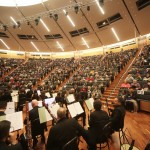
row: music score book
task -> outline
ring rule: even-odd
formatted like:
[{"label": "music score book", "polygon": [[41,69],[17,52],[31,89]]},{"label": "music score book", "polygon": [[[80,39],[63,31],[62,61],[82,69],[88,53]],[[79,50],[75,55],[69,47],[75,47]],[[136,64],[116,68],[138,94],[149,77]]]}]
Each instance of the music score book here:
[{"label": "music score book", "polygon": [[69,94],[67,97],[68,104],[69,103],[71,103],[75,101],[75,98],[73,94]]},{"label": "music score book", "polygon": [[15,112],[15,103],[13,102],[7,102],[7,106],[5,112],[5,114],[10,114]]},{"label": "music score book", "polygon": [[23,128],[23,118],[22,111],[18,111],[20,112],[16,112],[11,114],[7,114],[3,116],[0,116],[0,121],[5,120],[7,120],[11,122],[11,125],[10,132],[12,132]]},{"label": "music score book", "polygon": [[90,112],[94,107],[93,106],[93,104],[94,100],[95,99],[91,98],[87,100],[85,100],[85,102],[87,107]]},{"label": "music score book", "polygon": [[68,105],[67,106],[68,109],[72,118],[77,116],[83,113],[84,111],[79,102],[78,102]]}]

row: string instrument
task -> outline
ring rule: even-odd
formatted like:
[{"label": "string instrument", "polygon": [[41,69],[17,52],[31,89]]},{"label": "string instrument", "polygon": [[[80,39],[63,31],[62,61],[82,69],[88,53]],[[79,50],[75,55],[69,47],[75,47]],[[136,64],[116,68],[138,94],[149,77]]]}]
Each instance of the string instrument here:
[{"label": "string instrument", "polygon": [[28,150],[32,150],[32,138],[31,127],[31,123],[29,119],[29,108],[28,101],[26,101],[26,118],[27,122],[26,127],[26,137],[28,146]]},{"label": "string instrument", "polygon": [[57,123],[58,120],[57,119],[52,113],[50,109],[48,108],[48,104],[46,104],[43,100],[42,102],[43,106],[47,109],[48,113],[50,114],[53,119],[54,123]]}]

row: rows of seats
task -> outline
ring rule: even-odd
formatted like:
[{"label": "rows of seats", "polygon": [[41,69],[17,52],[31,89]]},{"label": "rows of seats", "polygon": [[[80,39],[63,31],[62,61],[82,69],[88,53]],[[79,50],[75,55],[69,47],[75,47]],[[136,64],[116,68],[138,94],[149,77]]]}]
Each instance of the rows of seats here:
[{"label": "rows of seats", "polygon": [[23,59],[19,59],[7,58],[0,58],[0,79],[2,77],[11,70],[15,68],[24,61]]}]

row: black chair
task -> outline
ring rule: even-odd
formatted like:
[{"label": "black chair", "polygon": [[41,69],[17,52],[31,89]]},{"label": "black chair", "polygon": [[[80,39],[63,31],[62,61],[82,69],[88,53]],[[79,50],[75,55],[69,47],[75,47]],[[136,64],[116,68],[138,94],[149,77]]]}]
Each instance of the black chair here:
[{"label": "black chair", "polygon": [[[109,141],[110,138],[112,133],[112,123],[110,122],[108,123],[103,127],[101,135],[100,135],[98,140],[97,143],[97,144],[101,144],[99,145],[101,146],[96,148],[100,148],[100,150],[105,147],[108,146],[108,150],[110,150]],[[105,144],[106,142],[106,145],[102,147],[102,144]]]}]

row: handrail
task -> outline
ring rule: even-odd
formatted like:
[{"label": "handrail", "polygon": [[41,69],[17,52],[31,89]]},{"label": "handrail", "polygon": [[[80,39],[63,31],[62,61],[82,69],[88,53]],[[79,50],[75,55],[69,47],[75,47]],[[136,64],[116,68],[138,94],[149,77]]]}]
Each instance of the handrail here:
[{"label": "handrail", "polygon": [[143,49],[142,47],[141,49],[137,56],[135,56],[135,57],[132,61],[131,63],[126,70],[122,76],[119,80],[119,81],[115,87],[111,92],[109,96],[106,98],[107,106],[108,106],[107,98],[108,100],[114,92],[118,86],[119,84],[122,80],[125,75],[129,70],[129,69],[134,62],[136,58],[140,55]]}]

